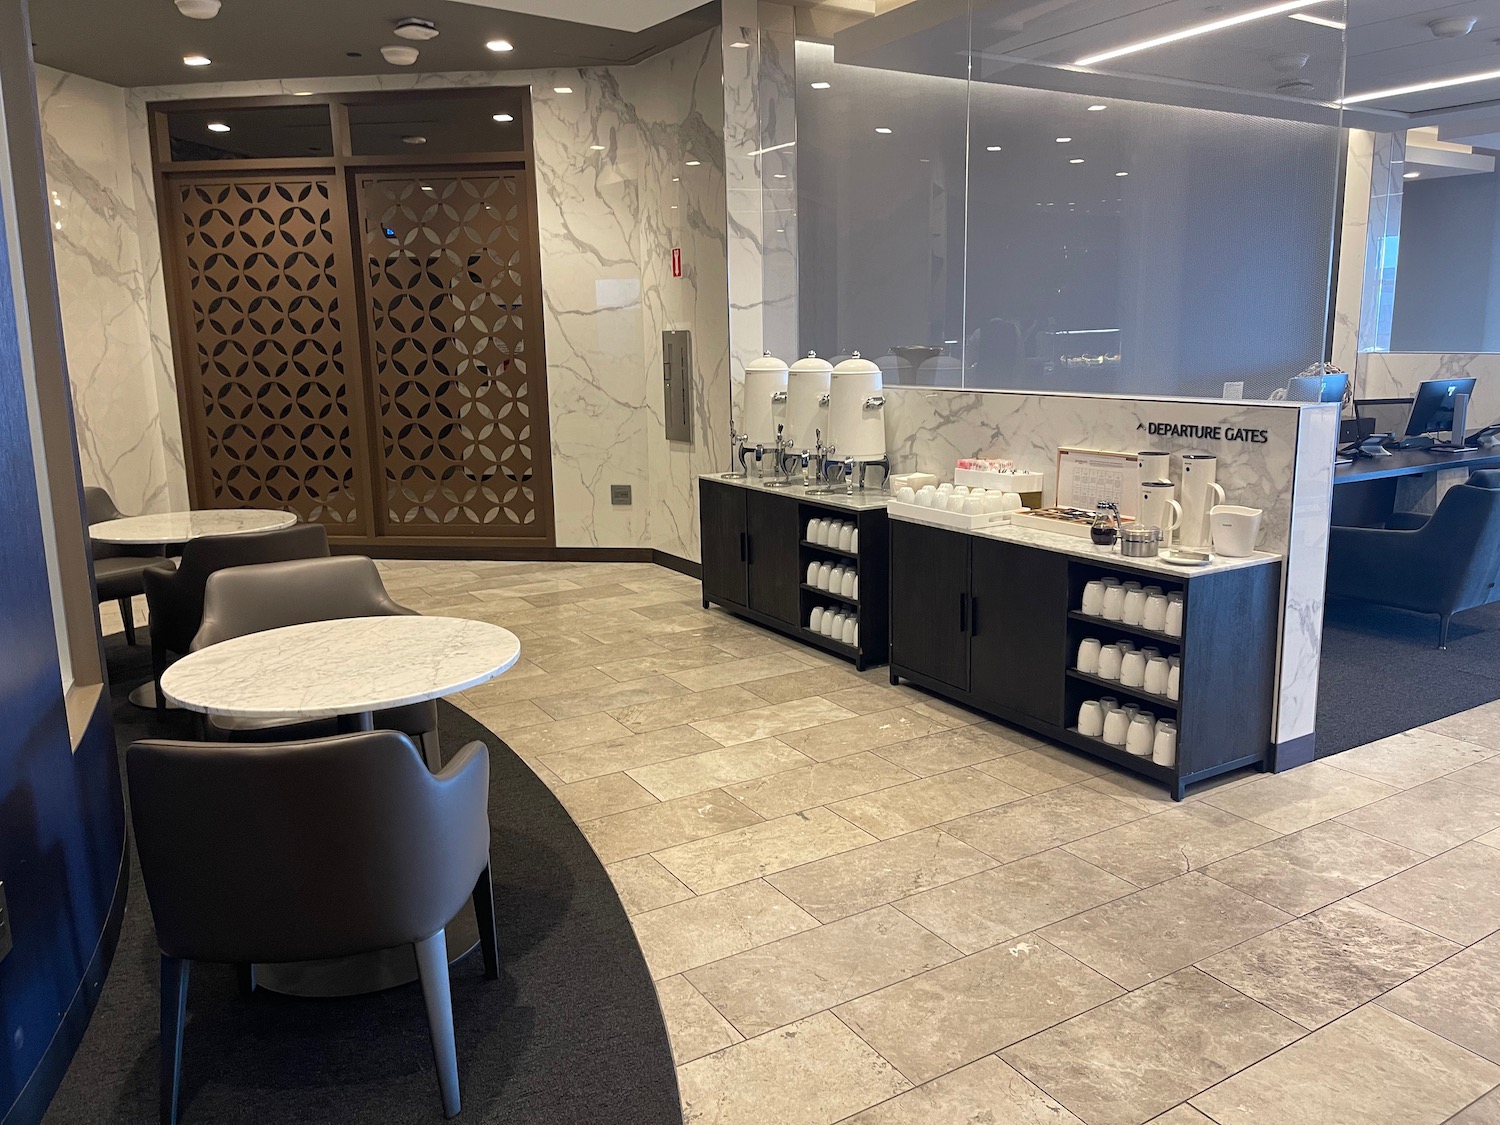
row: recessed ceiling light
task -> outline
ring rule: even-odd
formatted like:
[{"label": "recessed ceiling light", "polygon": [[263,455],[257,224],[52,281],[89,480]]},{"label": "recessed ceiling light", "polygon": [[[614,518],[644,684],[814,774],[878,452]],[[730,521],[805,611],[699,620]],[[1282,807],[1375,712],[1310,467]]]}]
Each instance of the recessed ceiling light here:
[{"label": "recessed ceiling light", "polygon": [[888,127],[876,127],[875,132],[878,134],[887,135],[892,133],[892,130]]},{"label": "recessed ceiling light", "polygon": [[675,182],[680,182],[680,177],[672,177],[672,182],[677,183]]},{"label": "recessed ceiling light", "polygon": [[1116,177],[1125,177],[1129,175],[1128,171],[1117,171],[1115,174]]},{"label": "recessed ceiling light", "polygon": [[680,208],[679,207],[678,205],[671,205],[671,209],[675,210]]},{"label": "recessed ceiling light", "polygon": [[590,151],[605,151],[606,146],[598,144],[590,145]]},{"label": "recessed ceiling light", "polygon": [[787,174],[781,173],[773,174],[773,178],[780,179],[784,179],[788,178]]},{"label": "recessed ceiling light", "polygon": [[200,67],[210,65],[212,61],[209,57],[199,54],[185,55],[182,60],[185,65],[192,67]]},{"label": "recessed ceiling light", "polygon": [[313,91],[294,91],[294,96],[312,96]]},{"label": "recessed ceiling light", "polygon": [[513,115],[506,113],[499,113],[492,115],[492,120],[501,123],[509,123],[514,121]]},{"label": "recessed ceiling light", "polygon": [[1339,104],[1346,106],[1378,99],[1401,96],[1461,85],[1500,79],[1500,70],[1491,71],[1375,91],[1343,98]]},{"label": "recessed ceiling light", "polygon": [[487,41],[485,45],[487,49],[493,52],[500,53],[509,52],[513,50],[513,46],[508,40],[501,38],[498,38]]},{"label": "recessed ceiling light", "polygon": [[1292,13],[1289,18],[1304,22],[1342,31],[1346,29],[1346,25],[1343,21],[1302,13]]},{"label": "recessed ceiling light", "polygon": [[1089,112],[1105,111],[1108,107],[1103,104],[1096,104],[1086,107]]},{"label": "recessed ceiling light", "polygon": [[1056,143],[1070,143],[1073,138],[1066,136],[1061,136],[1056,138]]},{"label": "recessed ceiling light", "polygon": [[730,43],[729,46],[736,49],[747,49],[750,45],[746,40],[737,40]]},{"label": "recessed ceiling light", "polygon": [[1207,23],[1190,26],[1168,34],[1137,42],[1077,59],[1075,65],[1088,66],[1186,39],[1206,34],[1324,2],[1326,0],[1283,0],[1283,2],[1239,13],[1235,15]]},{"label": "recessed ceiling light", "polygon": [[221,6],[220,0],[175,0],[177,8],[186,17],[196,19],[211,19],[217,15]]},{"label": "recessed ceiling light", "polygon": [[570,94],[573,92],[573,88],[566,86],[558,86],[553,88],[553,92],[557,94]]},{"label": "recessed ceiling light", "polygon": [[785,228],[776,228],[774,233],[785,233]]},{"label": "recessed ceiling light", "polygon": [[411,145],[418,145],[427,143],[427,137],[420,135],[408,135],[402,137],[402,142]]},{"label": "recessed ceiling light", "polygon": [[1418,171],[1410,171],[1403,174],[1403,179],[1412,180],[1420,177],[1422,174]]},{"label": "recessed ceiling light", "polygon": [[831,83],[824,81],[810,83],[812,89],[821,90],[825,90],[831,88]]},{"label": "recessed ceiling light", "polygon": [[691,167],[696,167],[701,165],[701,161],[695,159],[693,160],[689,160],[685,162],[686,166]]},{"label": "recessed ceiling light", "polygon": [[222,122],[211,122],[206,125],[208,130],[215,133],[226,133],[230,131],[230,126]]},{"label": "recessed ceiling light", "polygon": [[997,152],[1002,151],[1002,146],[993,145],[991,146],[987,146],[986,151],[993,152]]},{"label": "recessed ceiling light", "polygon": [[1069,161],[1070,164],[1081,164],[1085,162],[1084,158],[1071,158]]}]

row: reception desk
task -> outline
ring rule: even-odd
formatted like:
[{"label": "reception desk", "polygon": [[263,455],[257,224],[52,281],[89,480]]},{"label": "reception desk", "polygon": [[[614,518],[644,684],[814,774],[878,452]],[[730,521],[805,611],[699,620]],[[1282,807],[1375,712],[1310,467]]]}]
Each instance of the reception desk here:
[{"label": "reception desk", "polygon": [[1392,451],[1389,456],[1357,459],[1352,464],[1335,466],[1332,523],[1338,526],[1383,527],[1394,510],[1431,512],[1446,488],[1464,481],[1470,472],[1479,469],[1500,467],[1500,447],[1457,453],[1435,453],[1429,450]]}]

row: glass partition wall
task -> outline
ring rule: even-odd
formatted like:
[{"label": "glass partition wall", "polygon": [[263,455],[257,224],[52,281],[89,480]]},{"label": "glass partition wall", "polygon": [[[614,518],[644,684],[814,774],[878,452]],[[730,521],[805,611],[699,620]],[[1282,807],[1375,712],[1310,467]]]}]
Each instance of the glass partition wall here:
[{"label": "glass partition wall", "polygon": [[858,351],[881,364],[888,384],[1264,398],[1326,353],[1330,273],[1344,145],[1340,111],[1345,57],[1343,0],[1281,4],[1099,3],[1087,0],[1030,6],[984,0],[912,0],[821,40],[796,44],[800,346],[832,357]]}]

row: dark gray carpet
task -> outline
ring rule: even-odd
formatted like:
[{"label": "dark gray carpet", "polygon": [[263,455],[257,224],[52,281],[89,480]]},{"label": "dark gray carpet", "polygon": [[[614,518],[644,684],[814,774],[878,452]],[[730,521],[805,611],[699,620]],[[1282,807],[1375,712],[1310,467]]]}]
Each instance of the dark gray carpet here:
[{"label": "dark gray carpet", "polygon": [[1325,615],[1317,720],[1316,753],[1321,758],[1500,699],[1500,603],[1465,612],[1453,618],[1447,651],[1438,651],[1436,617],[1352,602],[1329,602]]},{"label": "dark gray carpet", "polygon": [[[501,980],[486,983],[477,950],[452,966],[452,991],[463,1101],[460,1122],[538,1125],[680,1125],[674,1066],[652,983],[629,922],[607,875],[579,830],[545,785],[492,734],[455,708],[440,703],[442,744],[449,753],[476,737],[490,746],[492,850],[502,962]],[[389,1124],[443,1121],[419,987],[414,984],[364,998],[303,1001],[262,992],[248,999],[238,995],[230,967],[203,965],[193,967],[183,1078],[183,1124],[352,1123]],[[90,1027],[45,1121],[49,1125],[156,1121],[158,954],[143,886],[135,871],[118,951]],[[146,736],[191,737],[188,717],[171,713],[164,724],[125,701],[125,690],[150,676],[147,648],[127,649],[118,636],[107,644],[119,743]]]}]

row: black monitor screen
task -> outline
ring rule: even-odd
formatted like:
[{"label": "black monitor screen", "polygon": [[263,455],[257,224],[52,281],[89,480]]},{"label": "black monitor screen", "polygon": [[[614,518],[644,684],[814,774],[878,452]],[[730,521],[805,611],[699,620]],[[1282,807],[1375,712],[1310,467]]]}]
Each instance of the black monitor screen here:
[{"label": "black monitor screen", "polygon": [[1446,432],[1452,430],[1454,397],[1460,394],[1472,396],[1476,380],[1472,378],[1424,381],[1419,386],[1407,424],[1405,437]]}]

